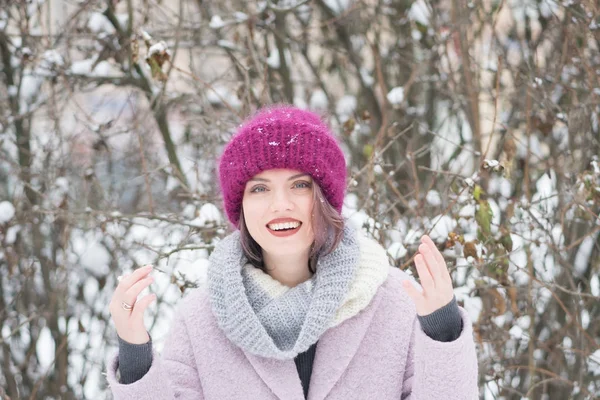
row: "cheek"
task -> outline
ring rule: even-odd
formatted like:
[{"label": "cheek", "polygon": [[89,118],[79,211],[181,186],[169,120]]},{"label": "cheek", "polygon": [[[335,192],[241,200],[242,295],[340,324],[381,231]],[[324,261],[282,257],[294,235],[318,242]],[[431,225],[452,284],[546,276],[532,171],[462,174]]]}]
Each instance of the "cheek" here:
[{"label": "cheek", "polygon": [[254,229],[254,227],[258,225],[262,219],[264,211],[264,202],[259,201],[255,201],[251,199],[244,199],[242,203],[246,224],[249,230]]}]

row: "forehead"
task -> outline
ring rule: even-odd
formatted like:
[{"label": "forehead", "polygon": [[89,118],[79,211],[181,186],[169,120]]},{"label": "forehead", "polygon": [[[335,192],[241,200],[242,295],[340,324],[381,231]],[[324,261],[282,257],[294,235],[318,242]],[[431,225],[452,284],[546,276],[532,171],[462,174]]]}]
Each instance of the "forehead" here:
[{"label": "forehead", "polygon": [[284,179],[284,180],[296,175],[304,175],[306,174],[298,170],[292,169],[269,169],[271,170],[266,170],[254,176],[252,179],[258,178],[263,179],[273,180]]}]

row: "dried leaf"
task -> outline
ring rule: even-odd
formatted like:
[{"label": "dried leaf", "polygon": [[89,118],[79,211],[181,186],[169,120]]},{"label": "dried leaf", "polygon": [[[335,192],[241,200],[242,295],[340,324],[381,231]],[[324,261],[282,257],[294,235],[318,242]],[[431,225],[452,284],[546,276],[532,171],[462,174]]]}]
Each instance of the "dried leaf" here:
[{"label": "dried leaf", "polygon": [[470,256],[476,259],[478,259],[477,251],[475,242],[474,241],[464,242],[463,253],[464,257],[466,258]]},{"label": "dried leaf", "polygon": [[354,131],[356,124],[356,122],[354,118],[349,118],[343,125],[343,131],[346,136],[348,136]]}]

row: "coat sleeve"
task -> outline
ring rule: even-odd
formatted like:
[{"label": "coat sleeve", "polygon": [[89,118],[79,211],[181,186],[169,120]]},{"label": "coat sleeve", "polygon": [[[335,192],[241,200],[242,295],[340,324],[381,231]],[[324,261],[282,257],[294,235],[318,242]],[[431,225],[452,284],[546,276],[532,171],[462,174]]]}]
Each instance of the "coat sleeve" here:
[{"label": "coat sleeve", "polygon": [[425,334],[416,318],[413,327],[408,354],[407,365],[404,376],[401,400],[410,400],[442,399],[453,400],[475,400],[479,398],[478,389],[478,366],[471,320],[464,309],[460,308],[461,317],[463,321],[463,329],[460,336],[452,342],[445,342],[435,341]]},{"label": "coat sleeve", "polygon": [[180,315],[174,318],[172,327],[164,346],[161,357],[154,351],[152,364],[147,373],[139,380],[130,384],[120,384],[116,375],[118,370],[118,354],[114,355],[108,364],[107,379],[112,393],[115,400],[169,399],[192,400],[203,400],[203,395],[200,380],[188,331],[184,320]]}]

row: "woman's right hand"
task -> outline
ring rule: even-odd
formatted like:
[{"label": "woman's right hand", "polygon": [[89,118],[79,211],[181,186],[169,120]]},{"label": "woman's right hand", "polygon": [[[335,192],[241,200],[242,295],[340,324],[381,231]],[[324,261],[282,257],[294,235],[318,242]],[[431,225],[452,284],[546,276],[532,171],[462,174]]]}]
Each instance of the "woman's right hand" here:
[{"label": "woman's right hand", "polygon": [[[109,307],[110,312],[118,334],[121,339],[132,344],[143,344],[148,342],[150,338],[144,324],[144,313],[149,304],[157,298],[155,294],[146,295],[138,300],[138,295],[153,282],[153,277],[149,275],[152,270],[152,266],[145,266],[136,270],[130,274],[122,277],[112,297]],[[128,310],[129,306],[133,307]]]}]

